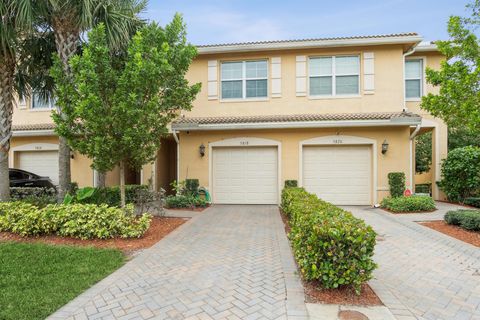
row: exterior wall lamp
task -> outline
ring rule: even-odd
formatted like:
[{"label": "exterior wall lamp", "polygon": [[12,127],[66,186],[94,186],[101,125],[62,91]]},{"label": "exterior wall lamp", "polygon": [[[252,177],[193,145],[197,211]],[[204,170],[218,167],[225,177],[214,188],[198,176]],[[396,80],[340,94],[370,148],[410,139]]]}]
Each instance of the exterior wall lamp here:
[{"label": "exterior wall lamp", "polygon": [[388,150],[389,144],[387,140],[385,139],[383,143],[382,144],[382,154],[386,154],[386,153]]},{"label": "exterior wall lamp", "polygon": [[205,145],[202,143],[199,147],[199,152],[201,157],[204,157],[205,153]]}]

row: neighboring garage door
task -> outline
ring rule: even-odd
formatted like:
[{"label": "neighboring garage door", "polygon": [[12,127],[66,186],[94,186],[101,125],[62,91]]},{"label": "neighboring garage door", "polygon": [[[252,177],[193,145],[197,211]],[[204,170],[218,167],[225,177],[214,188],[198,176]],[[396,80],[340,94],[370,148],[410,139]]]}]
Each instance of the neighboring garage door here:
[{"label": "neighboring garage door", "polygon": [[58,173],[59,169],[58,164],[58,151],[22,151],[15,154],[18,158],[18,165],[19,169],[25,170],[31,172],[40,176],[46,176],[50,178],[54,184],[58,185]]},{"label": "neighboring garage door", "polygon": [[233,147],[231,148],[213,148],[213,199],[215,203],[224,204],[278,204],[278,180],[277,147]]},{"label": "neighboring garage door", "polygon": [[369,146],[305,146],[303,149],[303,185],[307,191],[314,193],[320,198],[337,205],[371,205],[371,150]]}]

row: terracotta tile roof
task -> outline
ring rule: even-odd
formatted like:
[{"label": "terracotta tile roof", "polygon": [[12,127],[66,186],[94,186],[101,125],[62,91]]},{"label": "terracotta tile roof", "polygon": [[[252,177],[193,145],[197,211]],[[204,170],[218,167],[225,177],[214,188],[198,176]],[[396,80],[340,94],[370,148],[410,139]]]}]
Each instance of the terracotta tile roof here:
[{"label": "terracotta tile roof", "polygon": [[337,121],[374,120],[412,119],[419,118],[421,116],[407,112],[381,113],[354,113],[332,114],[311,114],[289,115],[274,115],[252,116],[217,117],[181,117],[174,121],[173,126],[176,127],[180,127],[184,124],[201,125],[226,124],[266,123],[291,122],[306,122]]},{"label": "terracotta tile roof", "polygon": [[414,32],[408,33],[385,34],[375,35],[354,36],[338,37],[333,37],[315,38],[297,39],[283,40],[261,41],[246,42],[228,43],[215,44],[197,45],[197,48],[203,48],[223,46],[235,46],[248,45],[265,44],[288,43],[316,41],[344,40],[364,39],[381,38],[407,37],[418,36],[418,34]]},{"label": "terracotta tile roof", "polygon": [[25,124],[13,125],[12,127],[13,131],[24,131],[43,130],[53,130],[55,127],[56,126],[52,123],[45,123],[43,124]]}]

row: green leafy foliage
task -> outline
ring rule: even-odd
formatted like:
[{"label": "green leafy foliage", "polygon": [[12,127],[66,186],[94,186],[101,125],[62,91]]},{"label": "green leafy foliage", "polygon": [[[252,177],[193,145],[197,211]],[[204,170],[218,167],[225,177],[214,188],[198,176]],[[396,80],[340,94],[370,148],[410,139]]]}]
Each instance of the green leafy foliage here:
[{"label": "green leafy foliage", "polygon": [[317,280],[325,288],[337,288],[341,286],[352,285],[359,294],[361,284],[372,278],[372,272],[377,266],[372,259],[376,240],[376,234],[371,227],[365,224],[363,220],[356,218],[350,213],[327,202],[320,200],[314,195],[307,192],[302,188],[283,188],[281,205],[284,213],[288,216],[291,229],[289,236],[291,240],[295,257],[302,274],[306,280]]},{"label": "green leafy foliage", "polygon": [[480,148],[469,146],[468,147],[458,148],[449,152],[446,159],[442,162],[441,175],[442,179],[439,184],[440,188],[444,191],[449,200],[463,202],[465,198],[466,198],[478,195],[480,191]]},{"label": "green leafy foliage", "polygon": [[406,187],[405,186],[405,173],[401,172],[392,172],[388,174],[388,180],[390,189],[390,193],[392,197],[399,197],[403,196]]},{"label": "green leafy foliage", "polygon": [[429,172],[432,160],[432,132],[428,132],[423,134],[419,135],[415,138],[415,169],[416,173],[420,173]]},{"label": "green leafy foliage", "polygon": [[446,213],[444,219],[447,224],[456,225],[461,227],[464,229],[472,231],[480,231],[480,210],[457,210],[455,211],[450,211]]},{"label": "green leafy foliage", "polygon": [[[64,204],[78,203],[83,204],[95,204],[100,205],[105,204],[114,207],[121,207],[120,194],[120,186],[111,186],[113,187],[99,188],[86,187],[78,189],[74,196],[67,194],[64,200]],[[149,192],[149,189],[147,185],[125,185],[126,199],[126,203],[134,204],[138,204],[139,193],[142,193],[142,197],[145,193],[149,193],[153,202],[154,199],[153,192]]]},{"label": "green leafy foliage", "polygon": [[292,187],[297,187],[298,185],[298,181],[296,180],[285,180],[285,188]]},{"label": "green leafy foliage", "polygon": [[132,205],[128,205],[123,209],[115,208],[104,205],[99,206],[91,204],[49,205],[43,208],[39,208],[30,204],[21,202],[5,202],[0,204],[0,231],[9,231],[24,236],[32,236],[54,234],[58,235],[83,239],[91,239],[98,238],[103,239],[116,237],[127,238],[137,238],[142,236],[150,226],[151,217],[148,213],[137,218],[134,214],[134,209]]},{"label": "green leafy foliage", "polygon": [[57,105],[63,114],[54,113],[53,117],[56,125],[56,133],[67,139],[69,146],[92,159],[92,168],[105,173],[120,164],[120,171],[124,170],[124,163],[136,169],[155,160],[163,136],[168,134],[167,125],[175,119],[181,110],[191,110],[193,101],[200,89],[200,84],[190,85],[185,77],[191,63],[197,52],[195,47],[187,43],[185,26],[180,15],[175,15],[174,20],[163,28],[154,23],[141,27],[129,43],[127,51],[112,55],[107,42],[108,29],[103,23],[94,28],[88,35],[89,42],[84,46],[81,55],[77,55],[69,60],[71,75],[65,74],[62,63],[57,59],[51,72],[56,84]]},{"label": "green leafy foliage", "polygon": [[184,191],[186,195],[191,195],[189,196],[197,197],[199,193],[199,180],[197,179],[186,179],[185,182],[185,191]]},{"label": "green leafy foliage", "polygon": [[165,202],[167,207],[170,208],[196,208],[200,207],[203,208],[208,206],[208,204],[206,200],[202,198],[189,195],[173,195],[175,196],[170,196],[166,197],[166,201]]},{"label": "green leafy foliage", "polygon": [[454,149],[463,147],[468,146],[473,146],[480,147],[480,136],[478,133],[470,131],[469,129],[462,126],[457,128],[451,127],[448,128],[448,149],[449,151]]},{"label": "green leafy foliage", "polygon": [[415,193],[430,194],[431,192],[431,183],[426,183],[424,184],[416,184],[415,187]]},{"label": "green leafy foliage", "polygon": [[469,197],[464,200],[464,204],[479,208],[480,208],[480,197]]},{"label": "green leafy foliage", "polygon": [[384,208],[396,213],[409,212],[416,212],[431,211],[436,209],[434,200],[429,196],[402,196],[400,197],[387,197],[382,200],[381,204],[382,208]]},{"label": "green leafy foliage", "polygon": [[31,187],[12,187],[10,189],[11,201],[20,201],[32,204],[39,207],[43,207],[49,204],[53,204],[57,202],[56,195],[56,190],[54,189],[39,188]]},{"label": "green leafy foliage", "polygon": [[448,32],[451,40],[445,41],[437,41],[436,43],[440,51],[448,58],[441,63],[441,68],[437,71],[427,67],[426,74],[428,83],[441,87],[438,94],[430,93],[422,98],[421,108],[442,119],[449,125],[453,127],[467,127],[473,132],[480,132],[480,88],[478,84],[480,79],[480,45],[475,32],[480,23],[479,14],[480,1],[476,0],[472,7],[472,17],[467,19],[452,15],[448,23]]}]

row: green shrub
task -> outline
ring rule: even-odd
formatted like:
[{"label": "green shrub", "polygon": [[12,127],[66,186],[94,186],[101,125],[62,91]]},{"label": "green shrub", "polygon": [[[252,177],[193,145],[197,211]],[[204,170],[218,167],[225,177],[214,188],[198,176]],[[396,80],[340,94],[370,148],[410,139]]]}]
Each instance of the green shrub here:
[{"label": "green shrub", "polygon": [[404,193],[406,188],[405,185],[405,173],[401,172],[392,172],[388,174],[388,179],[390,190],[391,197],[399,197],[403,196]]},{"label": "green shrub", "polygon": [[194,197],[198,196],[199,182],[199,180],[197,179],[186,179],[185,182],[185,195],[187,195],[194,196]]},{"label": "green shrub", "polygon": [[450,211],[446,213],[444,219],[447,224],[456,225],[460,226],[464,229],[472,231],[480,231],[480,210],[457,210],[455,211]]},{"label": "green shrub", "polygon": [[372,258],[376,239],[376,234],[371,227],[365,224],[363,220],[356,218],[350,213],[327,202],[320,200],[314,195],[307,192],[302,188],[285,188],[282,192],[282,210],[287,214],[291,228],[290,237],[295,257],[302,274],[306,280],[318,280],[324,288],[338,288],[339,286],[352,285],[359,294],[361,284],[372,278],[372,271],[377,267]]},{"label": "green shrub", "polygon": [[197,197],[184,195],[177,195],[175,196],[167,196],[165,203],[168,208],[188,208],[207,207],[208,203],[207,202],[204,198]]},{"label": "green shrub", "polygon": [[385,208],[393,212],[399,213],[404,212],[414,212],[431,211],[436,209],[434,200],[429,196],[409,196],[407,197],[404,196],[400,197],[395,198],[389,197],[384,198],[381,203],[382,208]]},{"label": "green shrub", "polygon": [[415,193],[417,193],[430,194],[431,190],[431,185],[430,183],[426,183],[424,184],[416,184],[415,187]]},{"label": "green shrub", "polygon": [[458,148],[450,151],[447,157],[442,164],[441,175],[442,179],[439,185],[450,201],[457,201],[462,202],[469,197],[474,197],[480,193],[480,147],[466,146],[468,147]]},{"label": "green shrub", "polygon": [[91,204],[49,205],[43,208],[39,208],[30,204],[19,202],[5,202],[0,204],[0,231],[7,231],[16,233],[22,236],[32,236],[53,234],[83,239],[91,239],[98,238],[103,239],[116,237],[127,238],[137,238],[142,236],[150,226],[151,216],[147,214],[137,217],[133,213],[133,206],[129,205],[124,209],[109,207],[105,205],[99,206]]},{"label": "green shrub", "polygon": [[[113,187],[99,188],[93,188],[91,187],[81,188],[77,190],[73,200],[72,201],[73,203],[88,204],[95,204],[100,205],[105,204],[112,207],[120,207],[120,190],[119,186],[111,186]],[[145,192],[149,190],[148,185],[125,185],[126,203],[129,204],[136,204],[138,199],[139,192]]]},{"label": "green shrub", "polygon": [[285,180],[285,188],[293,187],[297,187],[298,185],[298,184],[297,180]]},{"label": "green shrub", "polygon": [[11,201],[20,201],[32,204],[39,207],[44,207],[49,204],[53,204],[57,202],[56,195],[56,190],[52,188],[52,189],[41,188],[31,187],[12,187],[10,189]]},{"label": "green shrub", "polygon": [[464,200],[464,204],[479,208],[480,208],[480,197],[469,197],[471,198],[467,198]]}]

